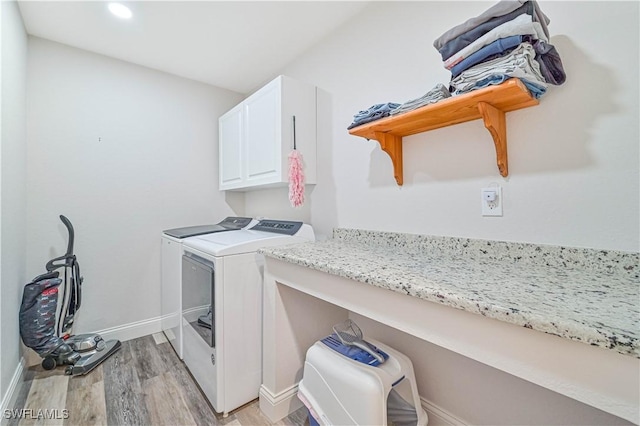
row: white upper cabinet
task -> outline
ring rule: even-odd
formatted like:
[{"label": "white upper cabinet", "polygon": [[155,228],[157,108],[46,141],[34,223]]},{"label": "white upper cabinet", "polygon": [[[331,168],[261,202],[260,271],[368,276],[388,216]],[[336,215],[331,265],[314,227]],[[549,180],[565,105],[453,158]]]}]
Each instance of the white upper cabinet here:
[{"label": "white upper cabinet", "polygon": [[250,96],[219,119],[219,156],[220,190],[249,190],[264,187],[286,186],[288,182],[288,154],[294,149],[294,116],[296,148],[303,157],[306,184],[316,184],[316,88],[285,76],[280,76]]},{"label": "white upper cabinet", "polygon": [[280,111],[281,98],[279,87],[275,84],[270,84],[256,93],[245,101],[244,107],[246,122],[245,144],[246,150],[245,160],[247,181],[259,183],[265,181],[279,180],[278,174],[281,168],[280,149],[282,142]]},{"label": "white upper cabinet", "polygon": [[242,153],[242,146],[243,122],[242,105],[238,105],[219,119],[219,138],[220,142],[219,151],[220,165],[219,163],[220,177],[220,187],[238,184],[243,180]]}]

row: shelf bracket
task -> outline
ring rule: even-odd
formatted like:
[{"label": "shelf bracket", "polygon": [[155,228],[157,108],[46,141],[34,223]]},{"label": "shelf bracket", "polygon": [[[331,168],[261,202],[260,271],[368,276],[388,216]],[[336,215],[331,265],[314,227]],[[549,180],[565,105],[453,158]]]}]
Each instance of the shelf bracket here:
[{"label": "shelf bracket", "polygon": [[403,165],[402,142],[402,137],[397,135],[375,131],[375,139],[380,143],[381,149],[387,153],[391,159],[394,171],[394,178],[399,186],[403,186]]},{"label": "shelf bracket", "polygon": [[483,119],[485,126],[493,138],[496,152],[497,164],[500,174],[504,177],[508,176],[507,142],[506,133],[506,125],[505,112],[485,102],[478,102],[477,107]]}]

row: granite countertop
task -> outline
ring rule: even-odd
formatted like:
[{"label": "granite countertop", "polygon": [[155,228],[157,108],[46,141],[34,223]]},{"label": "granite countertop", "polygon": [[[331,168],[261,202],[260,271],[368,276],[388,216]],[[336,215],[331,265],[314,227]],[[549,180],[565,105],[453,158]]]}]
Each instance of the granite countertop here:
[{"label": "granite countertop", "polygon": [[266,248],[259,250],[266,256],[397,292],[532,329],[616,351],[640,359],[640,255],[636,253],[571,248],[528,244],[355,230],[336,229],[332,240]]}]

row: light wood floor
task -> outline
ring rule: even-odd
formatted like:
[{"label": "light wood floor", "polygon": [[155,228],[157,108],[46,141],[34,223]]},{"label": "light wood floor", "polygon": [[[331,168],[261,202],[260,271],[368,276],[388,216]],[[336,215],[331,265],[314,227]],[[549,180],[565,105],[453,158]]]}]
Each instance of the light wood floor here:
[{"label": "light wood floor", "polygon": [[[40,365],[27,369],[24,382],[16,401],[15,409],[40,410],[68,410],[68,419],[49,420],[24,418],[10,420],[9,426],[44,425],[228,425],[256,426],[272,424],[260,411],[256,400],[230,413],[226,419],[215,413],[187,370],[163,335],[159,334],[140,338],[122,343],[122,348],[94,370],[85,376],[70,377],[64,375],[64,368],[60,367],[51,371],[44,371]],[[275,424],[294,426],[308,425],[305,411],[301,409]]]}]

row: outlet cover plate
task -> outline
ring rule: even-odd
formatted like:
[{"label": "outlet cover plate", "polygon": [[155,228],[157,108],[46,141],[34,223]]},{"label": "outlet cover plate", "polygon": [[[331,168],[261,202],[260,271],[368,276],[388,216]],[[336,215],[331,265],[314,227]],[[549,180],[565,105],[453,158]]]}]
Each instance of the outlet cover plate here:
[{"label": "outlet cover plate", "polygon": [[[481,190],[482,216],[496,216],[500,217],[503,216],[503,205],[502,188],[499,186],[491,186],[493,187],[483,188]],[[483,192],[489,190],[496,190],[496,199],[492,202],[487,201],[484,199]]]}]

